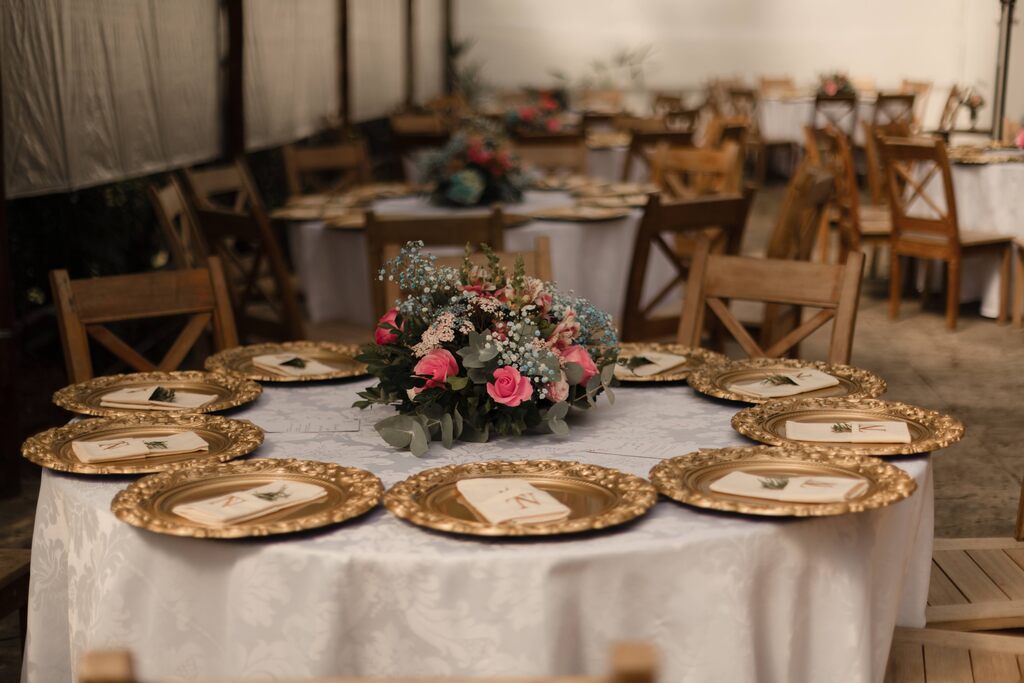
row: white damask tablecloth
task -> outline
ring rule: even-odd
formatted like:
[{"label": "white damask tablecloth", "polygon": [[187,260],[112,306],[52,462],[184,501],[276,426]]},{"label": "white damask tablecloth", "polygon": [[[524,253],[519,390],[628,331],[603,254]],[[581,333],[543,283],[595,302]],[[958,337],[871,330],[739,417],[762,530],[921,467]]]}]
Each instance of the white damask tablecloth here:
[{"label": "white damask tablecloth", "polygon": [[[758,106],[760,133],[763,140],[773,143],[788,142],[801,146],[804,142],[804,127],[810,124],[815,101],[813,96],[804,96],[800,97],[766,97],[761,99]],[[874,108],[874,98],[862,99],[858,103],[857,125],[854,139],[856,144],[863,145],[863,136],[862,121],[871,121]],[[848,123],[844,118],[840,123],[844,126]]]},{"label": "white damask tablecloth", "polygon": [[[513,251],[532,251],[537,235],[550,238],[553,276],[562,291],[572,290],[618,318],[622,313],[634,241],[643,210],[636,209],[623,219],[588,223],[534,220],[505,232],[506,249]],[[300,284],[304,292],[307,312],[312,321],[339,320],[368,325],[375,323],[369,293],[369,277],[365,237],[361,230],[331,229],[319,221],[291,223],[289,227],[290,247]],[[373,208],[382,215],[443,216],[481,209],[455,209],[431,205],[424,196],[378,201]],[[508,213],[527,214],[544,208],[573,205],[575,200],[567,193],[527,191],[523,202],[505,207]],[[651,255],[645,292],[652,293],[671,279],[672,265],[656,249]]]},{"label": "white damask tablecloth", "polygon": [[[908,499],[885,509],[835,518],[776,521],[705,512],[661,500],[647,516],[617,531],[560,540],[508,542],[473,540],[424,531],[377,509],[361,519],[315,534],[276,540],[210,541],[159,536],[116,521],[108,502],[129,480],[43,473],[34,533],[28,637],[23,675],[24,683],[70,682],[73,662],[91,648],[128,647],[137,654],[140,678],[237,678],[330,676],[524,676],[604,673],[609,644],[618,639],[647,639],[661,650],[664,682],[759,681],[766,683],[881,682],[894,624],[922,626],[929,574],[933,516],[933,488],[928,457],[895,460],[916,478],[920,489]],[[704,399],[684,386],[618,389],[615,406],[605,404],[574,421],[570,437],[536,436],[444,449],[437,443],[422,460],[385,446],[371,426],[383,413],[363,414],[359,432],[270,433],[256,456],[317,459],[370,469],[389,486],[424,468],[480,459],[552,458],[579,459],[645,475],[657,461],[634,450],[639,443],[672,454],[745,443],[728,425],[738,406]],[[294,388],[269,388],[254,406],[234,414],[258,423],[293,419],[326,420],[346,412],[362,382]],[[592,448],[632,455],[598,455]]]}]

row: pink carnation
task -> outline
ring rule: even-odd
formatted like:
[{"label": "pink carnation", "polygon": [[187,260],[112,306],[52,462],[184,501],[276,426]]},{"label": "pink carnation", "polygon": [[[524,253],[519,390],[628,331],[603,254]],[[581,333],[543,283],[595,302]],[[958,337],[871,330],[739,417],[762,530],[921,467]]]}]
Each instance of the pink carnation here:
[{"label": "pink carnation", "polygon": [[578,345],[567,347],[561,354],[561,360],[563,364],[570,363],[574,363],[580,366],[583,370],[583,374],[578,384],[584,387],[592,377],[598,374],[598,370],[586,348]]},{"label": "pink carnation", "polygon": [[530,380],[522,375],[515,367],[505,366],[495,370],[493,374],[494,381],[486,383],[486,390],[489,396],[497,403],[511,407],[516,407],[531,397],[533,390]]},{"label": "pink carnation", "polygon": [[399,327],[396,322],[398,313],[397,309],[392,308],[379,319],[374,332],[374,339],[376,344],[381,345],[395,344],[398,340],[398,335],[391,329],[385,328],[384,325]]},{"label": "pink carnation", "polygon": [[414,368],[414,375],[427,378],[426,384],[421,388],[416,388],[416,393],[428,388],[444,386],[448,377],[458,375],[459,369],[457,362],[453,355],[446,349],[435,349],[423,357]]}]

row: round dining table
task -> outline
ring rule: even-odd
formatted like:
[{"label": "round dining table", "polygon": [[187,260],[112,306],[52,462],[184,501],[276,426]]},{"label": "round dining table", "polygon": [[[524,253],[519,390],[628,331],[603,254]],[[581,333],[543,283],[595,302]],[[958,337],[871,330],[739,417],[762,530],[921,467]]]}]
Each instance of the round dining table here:
[{"label": "round dining table", "polygon": [[[917,480],[917,492],[890,507],[836,517],[773,519],[704,511],[661,499],[644,517],[615,529],[541,540],[487,540],[424,530],[377,508],[361,518],[315,532],[272,538],[218,541],[160,535],[122,523],[110,511],[111,499],[132,480],[43,472],[34,532],[24,683],[70,683],[76,660],[87,650],[117,647],[133,651],[142,680],[299,678],[316,676],[481,677],[601,674],[613,640],[646,640],[659,648],[663,682],[723,681],[876,683],[882,680],[894,625],[921,626],[924,620],[933,532],[933,485],[929,456],[893,459]],[[390,486],[427,468],[486,459],[562,459],[600,464],[643,476],[662,458],[706,448],[742,445],[747,441],[730,428],[730,417],[742,406],[702,397],[683,384],[617,388],[615,401],[571,417],[569,436],[536,435],[444,448],[436,442],[422,458],[386,446],[372,426],[390,412],[376,408],[364,413],[349,407],[368,380],[293,387],[268,386],[259,401],[230,415],[272,429],[253,457],[313,459],[368,469]],[[337,431],[305,432],[311,424],[334,426]]]}]

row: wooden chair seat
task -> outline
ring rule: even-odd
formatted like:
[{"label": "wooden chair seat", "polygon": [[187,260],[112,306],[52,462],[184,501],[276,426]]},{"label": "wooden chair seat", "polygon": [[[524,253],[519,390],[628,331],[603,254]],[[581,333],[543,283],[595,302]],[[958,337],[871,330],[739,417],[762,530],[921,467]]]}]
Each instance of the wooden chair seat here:
[{"label": "wooden chair seat", "polygon": [[917,629],[896,627],[883,683],[1017,683],[1024,680],[1024,638],[1005,635],[966,633],[936,629]]},{"label": "wooden chair seat", "polygon": [[961,539],[935,539],[931,575],[926,612],[928,625],[942,628],[973,631],[1024,627],[1024,543],[1010,538],[965,538]]},{"label": "wooden chair seat", "polygon": [[891,221],[885,219],[874,221],[861,221],[861,238],[883,237],[888,238],[892,233]]},{"label": "wooden chair seat", "polygon": [[878,221],[880,220],[891,221],[891,214],[888,205],[881,205],[869,204],[869,205],[859,205],[860,217],[862,221]]}]

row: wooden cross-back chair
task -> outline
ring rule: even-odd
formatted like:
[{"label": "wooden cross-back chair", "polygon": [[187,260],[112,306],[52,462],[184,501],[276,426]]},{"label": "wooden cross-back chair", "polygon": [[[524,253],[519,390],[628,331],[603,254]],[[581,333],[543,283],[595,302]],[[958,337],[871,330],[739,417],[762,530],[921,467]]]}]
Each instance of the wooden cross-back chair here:
[{"label": "wooden cross-back chair", "polygon": [[983,232],[962,231],[959,226],[952,175],[944,141],[938,138],[882,138],[880,144],[885,171],[892,226],[891,248],[890,317],[894,319],[898,317],[902,291],[901,258],[920,259],[925,263],[925,293],[928,289],[931,261],[943,261],[948,269],[946,320],[949,329],[955,329],[958,322],[962,260],[964,256],[975,253],[989,253],[1001,256],[999,322],[1005,322],[1008,316],[1012,237]]},{"label": "wooden cross-back chair", "polygon": [[941,135],[948,136],[955,127],[957,116],[962,105],[963,94],[958,85],[954,84],[951,87],[940,116],[938,131]]},{"label": "wooden cross-back chair", "polygon": [[742,159],[740,146],[729,141],[720,148],[675,147],[663,142],[658,145],[649,157],[651,172],[651,181],[673,198],[686,199],[710,194],[739,193],[742,186]]},{"label": "wooden cross-back chair", "polygon": [[379,279],[379,273],[386,259],[388,247],[400,247],[408,242],[419,240],[426,246],[449,246],[463,248],[467,243],[476,248],[485,243],[497,252],[504,251],[504,220],[502,210],[496,206],[489,214],[471,216],[437,217],[381,216],[372,211],[365,212],[365,230],[367,249],[367,259],[373,308],[377,316],[382,315],[391,305],[384,282]]},{"label": "wooden cross-back chair", "polygon": [[788,184],[779,213],[766,250],[766,257],[777,259],[791,259],[805,261],[811,258],[814,243],[822,218],[825,214],[834,190],[834,176],[827,170],[806,161],[799,166]]},{"label": "wooden cross-back chair", "polygon": [[746,157],[753,159],[754,171],[758,184],[763,184],[767,170],[767,151],[766,144],[761,135],[759,126],[760,116],[760,98],[758,90],[751,88],[741,88],[733,87],[728,89],[729,104],[735,125],[745,125],[745,131],[732,132],[725,126],[719,136],[723,139],[736,139],[741,135]]},{"label": "wooden cross-back chair", "polygon": [[671,130],[694,134],[703,111],[701,107],[689,108],[671,109],[666,111],[663,116],[666,126]]},{"label": "wooden cross-back chair", "polygon": [[584,134],[571,133],[572,134],[516,135],[514,143],[514,152],[521,160],[545,173],[567,172],[581,175],[586,173],[586,149]]},{"label": "wooden cross-back chair", "polygon": [[942,629],[923,629],[896,627],[883,683],[1017,683],[1024,679],[1024,639],[1018,636],[959,632]]},{"label": "wooden cross-back chair", "polygon": [[796,90],[796,86],[792,77],[788,76],[763,76],[759,78],[759,90],[762,96],[785,96],[793,94]]},{"label": "wooden cross-back chair", "polygon": [[885,124],[874,124],[867,122],[862,122],[864,137],[864,145],[866,173],[869,195],[873,209],[868,209],[875,215],[882,213],[887,215],[888,210],[885,206],[887,196],[877,141],[881,137],[910,137],[913,129],[911,123],[906,121],[898,121]]},{"label": "wooden cross-back chair", "polygon": [[660,93],[654,93],[652,101],[652,110],[656,116],[663,117],[668,111],[677,110],[685,109],[685,100],[682,94]]},{"label": "wooden cross-back chair", "polygon": [[[697,199],[665,202],[656,193],[650,196],[635,238],[624,307],[621,320],[621,332],[623,341],[640,341],[670,336],[679,324],[678,312],[665,316],[660,310],[670,295],[685,281],[689,271],[689,257],[673,246],[668,238],[691,238],[713,229],[719,236],[720,248],[729,253],[736,253],[739,249],[753,197],[752,191],[744,194],[725,194]],[[662,287],[648,300],[644,301],[647,271],[655,250],[659,251],[670,263],[675,272],[671,280]]]},{"label": "wooden cross-back chair", "polygon": [[852,140],[857,128],[858,112],[858,98],[856,94],[839,94],[830,96],[820,92],[816,94],[810,122],[811,127],[817,128],[831,125],[839,129]]},{"label": "wooden cross-back chair", "polygon": [[329,192],[341,191],[360,183],[369,183],[373,178],[366,143],[361,140],[354,140],[335,145],[314,147],[301,147],[287,144],[282,150],[288,190],[291,196],[298,196],[308,192]]},{"label": "wooden cross-back chair", "polygon": [[[398,113],[391,116],[389,120],[393,145],[396,155],[400,158],[420,150],[438,148],[444,146],[452,132],[449,123],[439,114]],[[410,182],[413,178],[405,178]]]},{"label": "wooden cross-back chair", "polygon": [[167,185],[161,188],[154,184],[148,185],[148,195],[169,250],[172,264],[179,269],[199,268],[205,261],[207,254],[195,216],[177,177],[172,174]]},{"label": "wooden cross-back chair", "polygon": [[875,103],[872,113],[871,123],[875,126],[883,126],[898,125],[904,127],[909,131],[912,129],[914,121],[914,108],[916,96],[912,93],[897,93],[879,92],[876,97]]},{"label": "wooden cross-back chair", "polygon": [[[51,270],[50,279],[69,380],[74,383],[91,379],[94,373],[90,352],[90,338],[136,371],[169,371],[177,369],[209,327],[212,331],[213,347],[217,351],[239,345],[231,305],[219,259],[210,256],[204,268],[184,270],[169,270],[146,273],[71,280],[66,270]],[[154,363],[114,333],[107,324],[131,320],[164,318],[174,316],[189,316],[183,328],[160,360]]]},{"label": "wooden cross-back chair", "polygon": [[[537,236],[534,241],[534,248],[529,251],[499,251],[495,253],[503,267],[512,275],[518,259],[522,259],[526,275],[546,281],[552,280],[552,271],[550,239],[546,236]],[[464,255],[441,255],[436,257],[435,265],[459,268],[463,265],[464,259]],[[386,302],[393,302],[402,296],[397,282],[385,279],[384,283]],[[397,244],[385,245],[384,254],[385,259],[390,259],[398,255],[400,248]],[[487,258],[481,251],[470,255],[471,260],[475,265],[486,266]]]},{"label": "wooden cross-back chair", "polygon": [[[841,265],[712,254],[709,240],[702,240],[692,261],[677,337],[679,344],[700,346],[705,323],[705,310],[709,309],[749,357],[781,357],[812,333],[830,321],[833,325],[828,360],[832,363],[849,364],[860,290],[863,255],[855,252]],[[769,305],[796,306],[819,309],[817,313],[766,347],[754,339],[730,309],[730,300],[761,302]]]},{"label": "wooden cross-back chair", "polygon": [[891,224],[888,212],[878,218],[862,217],[856,171],[850,142],[842,132],[831,126],[821,129],[815,129],[805,126],[805,137],[808,160],[831,173],[835,179],[831,202],[834,211],[831,216],[826,215],[818,235],[819,260],[826,263],[829,259],[829,237],[830,219],[834,219],[839,231],[839,262],[844,262],[850,251],[862,251],[869,245],[872,249],[872,270],[877,264],[880,246],[888,244],[891,233]]},{"label": "wooden cross-back chair", "polygon": [[621,180],[627,182],[633,179],[635,162],[639,162],[648,167],[647,177],[651,176],[650,167],[650,158],[660,144],[666,145],[670,148],[682,148],[693,147],[693,133],[689,131],[678,131],[663,129],[659,131],[633,129],[631,135],[630,143],[623,164]]},{"label": "wooden cross-back chair", "polygon": [[186,187],[201,231],[209,250],[223,260],[239,330],[244,338],[250,339],[291,340],[304,338],[302,316],[293,280],[254,181],[244,161],[239,159],[227,165],[185,170]]},{"label": "wooden cross-back chair", "polygon": [[906,93],[915,94],[914,115],[914,130],[920,130],[927,110],[927,105],[932,89],[932,81],[921,81],[909,79],[902,79],[900,87],[900,91]]},{"label": "wooden cross-back chair", "polygon": [[[652,647],[643,643],[631,642],[623,642],[613,645],[608,676],[597,677],[537,677],[501,678],[500,683],[654,683],[657,672],[657,655]],[[118,650],[86,652],[79,663],[77,683],[158,683],[154,681],[144,682],[136,677],[133,659],[129,652]],[[303,683],[486,683],[499,683],[493,679],[440,678],[436,677],[413,679],[333,677],[331,678],[303,679]],[[220,683],[245,683],[239,679],[232,681],[220,681]],[[292,683],[301,683],[293,678]]]}]

